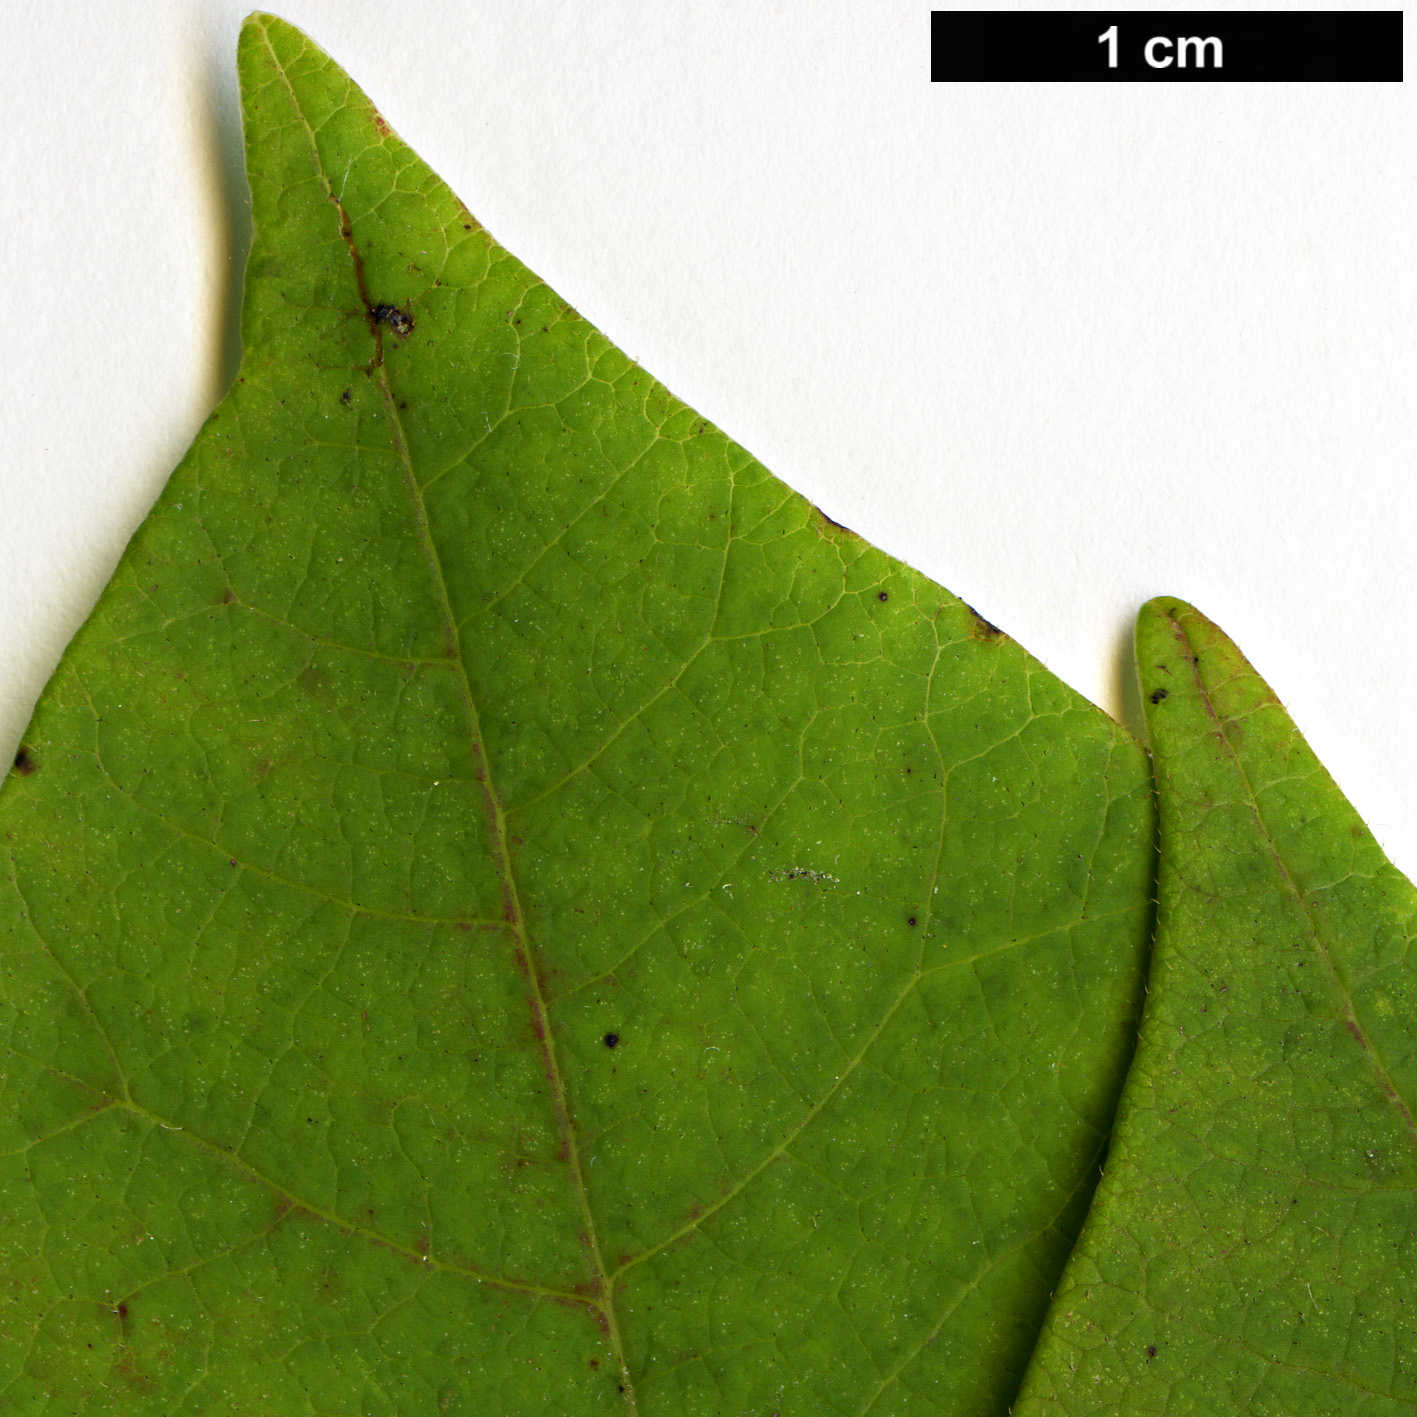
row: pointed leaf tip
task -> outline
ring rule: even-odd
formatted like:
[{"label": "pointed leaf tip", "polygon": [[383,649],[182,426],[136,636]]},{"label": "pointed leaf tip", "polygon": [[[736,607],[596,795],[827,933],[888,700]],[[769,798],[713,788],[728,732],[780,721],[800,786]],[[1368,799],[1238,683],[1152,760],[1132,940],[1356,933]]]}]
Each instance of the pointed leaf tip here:
[{"label": "pointed leaf tip", "polygon": [[312,43],[303,32],[289,22],[269,12],[253,11],[243,19],[238,35],[238,63],[245,57],[253,46],[259,46],[268,50],[273,39],[277,36],[287,39],[293,38],[308,43]]},{"label": "pointed leaf tip", "polygon": [[1120,1104],[1105,1175],[1059,1288],[1015,1411],[1020,1417],[1174,1411],[1397,1412],[1417,1405],[1417,1380],[1402,1357],[1417,1350],[1417,1319],[1408,1300],[1417,1285],[1417,1046],[1417,892],[1388,862],[1269,688],[1222,630],[1188,604],[1167,597],[1144,606],[1137,628],[1138,663],[1155,758],[1161,846],[1156,941],[1142,1032]]},{"label": "pointed leaf tip", "polygon": [[[1135,634],[1136,660],[1145,704],[1150,705],[1168,698],[1172,692],[1200,691],[1205,688],[1218,689],[1226,680],[1244,678],[1263,683],[1228,634],[1188,602],[1172,597],[1157,597],[1146,603],[1139,612]],[[1266,685],[1263,691],[1272,698]]]}]

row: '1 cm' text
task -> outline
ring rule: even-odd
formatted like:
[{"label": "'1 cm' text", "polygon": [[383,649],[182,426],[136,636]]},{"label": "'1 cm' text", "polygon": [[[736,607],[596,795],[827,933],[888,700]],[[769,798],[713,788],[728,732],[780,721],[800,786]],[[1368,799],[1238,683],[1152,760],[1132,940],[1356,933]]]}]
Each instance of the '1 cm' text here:
[{"label": "'1 cm' text", "polygon": [[[1223,45],[1218,37],[1185,37],[1174,39],[1163,36],[1155,36],[1145,41],[1144,56],[1147,64],[1153,69],[1164,69],[1174,64],[1181,69],[1189,67],[1188,59],[1194,58],[1196,68],[1205,68],[1209,57],[1212,69],[1223,68]],[[1108,68],[1118,68],[1118,24],[1114,24],[1098,37],[1098,43],[1107,45]]]}]

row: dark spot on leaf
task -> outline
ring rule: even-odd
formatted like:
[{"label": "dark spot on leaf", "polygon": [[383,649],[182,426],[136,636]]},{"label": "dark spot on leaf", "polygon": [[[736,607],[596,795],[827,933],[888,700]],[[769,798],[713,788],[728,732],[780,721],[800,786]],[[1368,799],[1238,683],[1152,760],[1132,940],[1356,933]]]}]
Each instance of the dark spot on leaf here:
[{"label": "dark spot on leaf", "polygon": [[1157,1349],[1155,1345],[1148,1345],[1147,1350],[1147,1355],[1149,1360],[1155,1357],[1157,1352]]},{"label": "dark spot on leaf", "polygon": [[399,408],[402,410],[406,410],[408,406],[407,401],[401,401],[399,404]]},{"label": "dark spot on leaf", "polygon": [[351,405],[351,391],[347,389],[340,394],[340,402],[347,407]]},{"label": "dark spot on leaf", "polygon": [[888,601],[889,597],[888,592],[884,590],[878,593],[878,600],[882,602]]},{"label": "dark spot on leaf", "polygon": [[126,1320],[129,1314],[129,1310],[126,1302],[120,1301],[116,1308],[117,1315],[120,1320]]},{"label": "dark spot on leaf", "polygon": [[375,322],[386,325],[401,338],[406,338],[415,328],[413,317],[397,307],[386,304],[373,306],[371,314]]},{"label": "dark spot on leaf", "polygon": [[619,1043],[619,1035],[613,1032],[609,1032],[604,1035],[603,1041],[605,1046],[610,1049],[614,1049]]},{"label": "dark spot on leaf", "polygon": [[915,927],[917,923],[917,918],[914,916],[909,916],[907,922],[908,926]]},{"label": "dark spot on leaf", "polygon": [[1157,689],[1149,696],[1151,704],[1157,704],[1161,701],[1169,697],[1169,691],[1162,687]]},{"label": "dark spot on leaf", "polygon": [[28,776],[36,770],[37,764],[26,746],[21,746],[14,757],[13,764],[15,771],[21,776]]},{"label": "dark spot on leaf", "polygon": [[598,1369],[599,1365],[599,1360],[595,1358],[589,1359],[589,1366],[593,1369]]},{"label": "dark spot on leaf", "polygon": [[972,637],[992,642],[1003,638],[1003,632],[995,625],[986,619],[973,607],[966,603],[965,607],[973,617],[976,622]]},{"label": "dark spot on leaf", "polygon": [[229,604],[233,602],[235,598],[234,591],[228,586],[223,592],[220,598],[220,603],[225,604]]},{"label": "dark spot on leaf", "polygon": [[472,228],[471,224],[464,224],[463,229],[470,231]]},{"label": "dark spot on leaf", "polygon": [[230,859],[228,864],[232,867],[237,867],[238,863],[236,859]]},{"label": "dark spot on leaf", "polygon": [[305,692],[313,697],[318,697],[328,691],[331,685],[331,678],[327,671],[318,665],[313,664],[306,667],[297,677],[297,683]]}]

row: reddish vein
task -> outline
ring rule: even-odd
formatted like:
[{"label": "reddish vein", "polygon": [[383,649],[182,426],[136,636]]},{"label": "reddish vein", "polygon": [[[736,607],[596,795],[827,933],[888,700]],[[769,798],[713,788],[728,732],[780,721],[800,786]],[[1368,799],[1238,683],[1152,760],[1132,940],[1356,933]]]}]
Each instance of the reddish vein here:
[{"label": "reddish vein", "polygon": [[[427,564],[438,589],[439,607],[452,664],[456,666],[477,778],[483,794],[494,866],[502,886],[504,913],[515,933],[518,962],[526,978],[534,1028],[542,1053],[558,1127],[583,1218],[585,1237],[598,1281],[599,1293],[591,1302],[600,1313],[621,1374],[621,1386],[628,1406],[634,1407],[635,1399],[614,1303],[612,1282],[603,1260],[563,1080],[554,1045],[549,1014],[509,857],[504,811],[488,772],[480,718],[466,673],[460,635],[420,489],[413,470],[399,412],[383,359],[383,331],[369,312],[370,329],[377,349],[371,372],[388,406],[395,449],[400,461]],[[361,259],[353,241],[349,220],[324,171],[315,137],[282,64],[271,47],[272,60],[287,89],[310,139],[317,173],[337,211],[366,313],[374,310],[364,283]]]}]

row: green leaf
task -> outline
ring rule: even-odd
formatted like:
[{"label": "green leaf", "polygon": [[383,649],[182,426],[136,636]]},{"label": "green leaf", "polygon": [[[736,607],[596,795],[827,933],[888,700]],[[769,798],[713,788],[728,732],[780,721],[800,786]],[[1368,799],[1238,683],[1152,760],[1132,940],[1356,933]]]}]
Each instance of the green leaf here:
[{"label": "green leaf", "polygon": [[1416,990],[1411,963],[1417,892],[1389,863],[1262,680],[1217,627],[1180,601],[1158,600],[1141,612],[1136,649],[1157,765],[1161,855],[1157,940],[1141,1037],[1121,1102],[1104,1179],[1054,1305],[1016,1413],[1204,1413],[1391,1414],[1417,1407],[1417,1126]]},{"label": "green leaf", "polygon": [[244,28],[240,56],[256,234],[243,310],[243,373],[177,470],[45,692],[0,799],[0,1274],[0,1391],[7,1412],[72,1413],[991,1413],[1008,1406],[1087,1204],[1130,1050],[1149,931],[1153,825],[1147,762],[1134,741],[958,600],[827,520],[628,360],[483,231],[334,65],[291,26],[257,15]]}]

